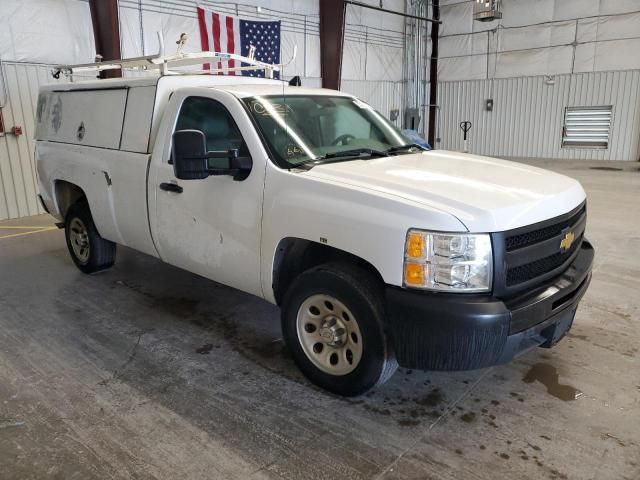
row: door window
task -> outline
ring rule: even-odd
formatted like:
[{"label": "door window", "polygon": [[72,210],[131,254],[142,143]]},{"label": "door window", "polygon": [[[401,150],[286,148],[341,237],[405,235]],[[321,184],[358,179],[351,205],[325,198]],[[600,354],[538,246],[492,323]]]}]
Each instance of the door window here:
[{"label": "door window", "polygon": [[[188,129],[200,130],[205,134],[207,151],[226,151],[238,148],[240,157],[249,155],[248,149],[238,127],[228,110],[219,102],[210,98],[198,97],[188,97],[182,104],[176,125],[176,131]],[[210,168],[225,168],[228,164],[227,159],[213,158],[208,160]]]}]

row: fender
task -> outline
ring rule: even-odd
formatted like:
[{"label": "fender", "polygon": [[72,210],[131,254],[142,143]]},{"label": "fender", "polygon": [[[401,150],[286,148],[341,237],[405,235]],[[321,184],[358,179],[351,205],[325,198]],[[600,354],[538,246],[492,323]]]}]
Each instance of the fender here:
[{"label": "fender", "polygon": [[402,198],[349,185],[342,185],[306,175],[302,172],[285,171],[269,165],[267,173],[264,201],[262,248],[262,281],[264,299],[277,304],[277,296],[274,290],[274,267],[281,260],[277,258],[283,240],[288,238],[305,240],[327,246],[357,258],[371,265],[378,273],[383,282],[389,285],[402,286],[405,236],[409,228],[427,227],[434,230],[467,232],[465,226],[452,215]]}]

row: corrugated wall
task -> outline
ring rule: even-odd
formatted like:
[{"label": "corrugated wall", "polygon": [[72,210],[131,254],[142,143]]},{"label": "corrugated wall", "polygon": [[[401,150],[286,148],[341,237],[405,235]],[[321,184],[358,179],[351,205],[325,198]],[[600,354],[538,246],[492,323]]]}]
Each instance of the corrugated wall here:
[{"label": "corrugated wall", "polygon": [[[474,124],[470,132],[469,152],[492,156],[600,160],[621,160],[636,161],[640,159],[640,71],[617,71],[554,76],[551,86],[545,77],[528,77],[504,79],[444,82],[439,85],[439,134],[442,140],[438,147],[460,151],[463,147],[462,133],[459,127],[460,122],[468,120]],[[564,110],[566,106],[591,106],[596,105],[613,105],[613,115],[609,147],[605,149],[579,148],[565,148],[561,147]],[[493,97],[494,107],[492,112],[485,111],[485,101]]]},{"label": "corrugated wall", "polygon": [[47,66],[39,65],[5,63],[1,64],[3,76],[0,82],[6,85],[4,89],[0,87],[0,103],[6,131],[15,126],[22,126],[23,135],[17,137],[8,133],[0,138],[0,220],[44,213],[37,199],[37,187],[34,160],[34,121],[39,85],[53,81]]}]

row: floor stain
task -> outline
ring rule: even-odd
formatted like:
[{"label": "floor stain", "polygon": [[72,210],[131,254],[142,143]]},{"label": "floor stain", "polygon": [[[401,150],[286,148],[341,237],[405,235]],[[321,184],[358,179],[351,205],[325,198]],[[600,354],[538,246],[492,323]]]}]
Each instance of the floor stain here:
[{"label": "floor stain", "polygon": [[473,412],[467,412],[460,416],[460,420],[461,420],[467,423],[471,423],[475,420],[476,416],[477,415]]},{"label": "floor stain", "polygon": [[213,344],[205,344],[195,350],[197,354],[208,354],[212,351],[213,347]]},{"label": "floor stain", "polygon": [[399,419],[397,423],[401,426],[406,427],[410,427],[419,425],[421,423],[419,420],[407,419]]},{"label": "floor stain", "polygon": [[571,401],[575,400],[582,395],[581,391],[572,386],[559,383],[559,375],[555,367],[549,364],[543,363],[535,363],[529,370],[523,378],[524,383],[531,383],[538,381],[546,387],[548,393],[557,398],[564,401]]},{"label": "floor stain", "polygon": [[438,388],[434,388],[429,394],[422,398],[416,399],[415,401],[418,405],[434,407],[441,403],[444,399],[444,396]]},{"label": "floor stain", "polygon": [[379,414],[381,415],[390,416],[392,412],[388,409],[382,409],[366,404],[365,403],[364,408],[367,410],[373,413]]},{"label": "floor stain", "polygon": [[585,335],[576,334],[574,333],[568,332],[566,337],[578,339],[584,341],[589,341],[589,337]]}]

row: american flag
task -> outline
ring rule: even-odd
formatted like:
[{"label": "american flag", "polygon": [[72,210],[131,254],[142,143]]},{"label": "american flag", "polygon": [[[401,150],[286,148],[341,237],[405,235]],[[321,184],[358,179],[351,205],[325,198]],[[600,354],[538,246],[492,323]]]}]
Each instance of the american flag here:
[{"label": "american flag", "polygon": [[[255,60],[271,64],[280,64],[280,21],[255,21],[222,14],[197,7],[202,50],[236,54],[248,57],[251,46],[255,46]],[[218,61],[212,68],[233,68],[239,66],[235,60]],[[242,75],[265,77],[264,70],[243,70]],[[204,70],[211,69],[209,64],[204,64]],[[274,71],[274,77],[279,79],[279,73]],[[237,72],[228,72],[229,75],[235,75]]]}]

